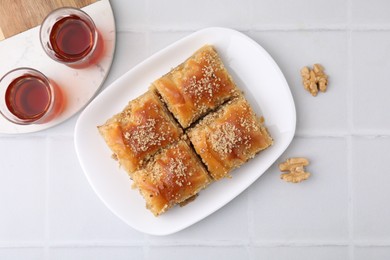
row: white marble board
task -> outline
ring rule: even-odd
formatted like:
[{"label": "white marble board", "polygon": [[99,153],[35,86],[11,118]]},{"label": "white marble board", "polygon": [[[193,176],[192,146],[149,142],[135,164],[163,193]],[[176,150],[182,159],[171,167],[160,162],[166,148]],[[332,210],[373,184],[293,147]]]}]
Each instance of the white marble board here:
[{"label": "white marble board", "polygon": [[47,56],[41,46],[39,38],[39,32],[40,26],[31,29],[7,39],[0,41],[0,77],[15,68],[22,67],[31,67],[37,69],[42,72],[56,83],[61,89],[66,100],[65,106],[62,112],[55,118],[49,122],[44,124],[22,125],[13,124],[0,116],[0,134],[18,134],[35,132],[49,128],[59,124],[70,118],[86,105],[95,95],[104,81],[110,69],[114,55],[116,34],[115,31],[115,22],[111,6],[109,0],[102,0],[82,8],[85,12],[89,14],[94,21],[103,39],[104,50],[97,64],[81,69],[74,69],[54,61]]}]

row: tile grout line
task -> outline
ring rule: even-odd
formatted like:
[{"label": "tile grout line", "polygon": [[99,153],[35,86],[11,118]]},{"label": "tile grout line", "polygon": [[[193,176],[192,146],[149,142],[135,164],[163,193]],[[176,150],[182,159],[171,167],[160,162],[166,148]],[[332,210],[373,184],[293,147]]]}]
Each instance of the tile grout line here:
[{"label": "tile grout line", "polygon": [[148,12],[150,5],[150,1],[148,0],[145,1],[146,24],[144,31],[143,31],[145,35],[145,42],[147,51],[147,55],[150,56],[151,54],[151,33],[150,18],[150,13]]},{"label": "tile grout line", "polygon": [[142,259],[146,259],[145,260],[150,258],[150,245],[149,245],[145,243],[142,247],[143,253],[144,258]]},{"label": "tile grout line", "polygon": [[253,244],[254,247],[276,247],[274,248],[283,247],[344,247],[348,246],[349,242],[347,241],[337,241],[331,240],[329,241],[320,241],[312,242],[314,241],[302,242],[270,242],[258,241]]},{"label": "tile grout line", "polygon": [[347,25],[343,24],[335,25],[329,25],[325,24],[313,26],[306,26],[288,25],[268,24],[270,25],[264,24],[266,25],[254,25],[250,28],[255,31],[274,31],[272,32],[279,31],[310,31],[344,31],[348,29]]},{"label": "tile grout line", "polygon": [[348,241],[349,239],[348,248],[348,255],[350,260],[354,260],[354,242],[353,225],[354,227],[353,218],[353,178],[352,174],[353,162],[352,148],[353,118],[353,105],[352,86],[353,82],[352,77],[352,18],[352,0],[347,0],[347,22],[348,26],[347,35],[347,89],[347,98],[346,102],[347,106],[347,124],[350,135],[346,137],[347,151],[347,171],[348,208]]},{"label": "tile grout line", "polygon": [[354,259],[354,239],[353,229],[354,225],[353,218],[353,188],[352,167],[353,169],[352,162],[352,137],[347,137],[347,162],[348,194],[348,236],[349,244],[348,249],[349,255],[349,259],[352,260]]},{"label": "tile grout line", "polygon": [[1,241],[0,244],[0,250],[4,248],[39,248],[41,249],[45,247],[45,241],[36,242],[26,241],[12,242],[6,243],[8,242]]},{"label": "tile grout line", "polygon": [[248,250],[248,254],[250,255],[249,259],[252,259],[252,257],[250,253],[250,248],[253,246],[255,238],[254,229],[255,226],[254,221],[254,209],[253,204],[254,206],[253,197],[253,188],[249,187],[248,187],[247,206],[247,217],[248,225],[247,223],[248,235],[248,246],[247,244]]},{"label": "tile grout line", "polygon": [[[308,241],[292,242],[286,241],[276,242],[269,242],[261,240],[250,243],[246,241],[239,242],[237,241],[218,241],[204,241],[200,240],[198,241],[190,241],[179,243],[177,241],[169,242],[155,242],[150,246],[169,247],[183,246],[202,247],[230,247],[234,246],[239,247],[297,247],[330,247],[335,246],[344,247],[348,246],[349,242],[347,241],[336,241],[332,240],[324,241]],[[384,243],[379,244],[373,244],[376,246],[387,246],[390,244]],[[372,244],[363,244],[363,242],[361,246],[370,245]]]},{"label": "tile grout line", "polygon": [[347,5],[348,3],[348,15],[347,13],[348,19],[347,41],[347,89],[346,94],[347,92],[347,98],[346,102],[347,106],[347,116],[348,120],[347,121],[348,131],[351,137],[354,133],[353,128],[353,104],[352,95],[353,91],[352,86],[353,82],[352,77],[352,34],[351,26],[352,8],[352,0],[348,0]]},{"label": "tile grout line", "polygon": [[[279,241],[269,242],[261,240],[249,243],[245,241],[241,242],[233,241],[228,241],[196,240],[197,241],[176,242],[178,241],[164,242],[166,243],[156,242],[152,243],[151,246],[166,247],[191,246],[194,247],[221,247],[221,248],[234,246],[241,247],[284,247],[345,247],[349,245],[349,241],[337,241],[333,240],[321,241],[301,241],[297,242]],[[88,248],[103,247],[111,248],[113,247],[118,248],[129,247],[146,248],[149,254],[149,247],[147,247],[149,242],[133,242],[97,241],[93,242],[89,241],[69,241],[67,242],[59,242],[47,243],[49,248]],[[43,248],[45,244],[44,242],[37,242],[25,241],[27,242],[9,243],[0,243],[0,249],[5,248]],[[354,246],[361,247],[390,247],[390,240],[385,241],[362,241],[354,242]]]},{"label": "tile grout line", "polygon": [[390,247],[390,241],[384,241],[373,243],[369,241],[367,242],[354,242],[354,246],[357,247],[387,247],[385,248]]},{"label": "tile grout line", "polygon": [[[247,227],[248,243],[245,247],[248,254],[248,256],[249,260],[254,260],[254,259],[251,248],[253,247],[253,243],[255,238],[255,234],[254,229],[255,225],[254,220],[254,207],[252,207],[254,204],[253,199],[254,195],[253,188],[250,187],[253,185],[250,185],[247,190]],[[254,0],[249,0],[248,3],[250,20],[249,18],[249,24],[247,33],[249,34],[253,31],[252,30],[254,23],[254,14],[255,16],[254,7]]]},{"label": "tile grout line", "polygon": [[[311,31],[315,32],[328,31],[332,32],[337,31],[359,31],[363,32],[368,31],[390,31],[390,25],[349,25],[323,25],[302,27],[293,25],[266,25],[256,26],[251,23],[245,27],[229,27],[240,31],[247,32],[251,31],[258,32],[265,32],[269,31],[278,32],[296,32],[303,31],[301,32]],[[147,24],[141,24],[143,25],[125,27],[117,28],[117,33],[140,33],[145,32],[145,29],[151,32],[161,33],[188,32],[192,32],[200,30],[210,26],[202,27],[187,27],[183,28],[177,27],[176,28],[160,26],[151,26]],[[252,12],[250,15],[253,16]]]},{"label": "tile grout line", "polygon": [[51,145],[50,144],[50,137],[46,137],[45,140],[45,150],[46,154],[45,171],[45,203],[44,224],[44,259],[49,260],[49,210],[49,206],[50,176],[50,162],[49,158]]},{"label": "tile grout line", "polygon": [[251,33],[253,30],[255,17],[254,6],[254,0],[249,0],[249,1],[248,5],[249,3],[250,14],[249,12],[250,17],[249,24],[248,29],[249,27],[248,33]]},{"label": "tile grout line", "polygon": [[151,245],[149,237],[147,234],[144,234],[144,240],[142,244],[142,248],[144,257],[145,260],[148,259],[149,259],[150,249]]},{"label": "tile grout line", "polygon": [[67,240],[60,241],[56,241],[49,244],[50,249],[51,248],[78,248],[109,247],[137,247],[142,248],[145,244],[144,240],[139,242],[137,241],[128,242],[124,241],[111,241],[107,240],[103,241],[93,241],[89,240],[85,241],[83,240],[79,240],[65,239]]}]

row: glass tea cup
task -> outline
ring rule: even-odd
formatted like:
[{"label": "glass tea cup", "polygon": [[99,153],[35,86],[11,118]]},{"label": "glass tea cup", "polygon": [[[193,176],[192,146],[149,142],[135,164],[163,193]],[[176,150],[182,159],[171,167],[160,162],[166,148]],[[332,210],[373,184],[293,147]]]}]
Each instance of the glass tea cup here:
[{"label": "glass tea cup", "polygon": [[40,29],[40,38],[41,44],[44,50],[49,57],[56,61],[71,67],[84,67],[89,65],[95,61],[98,54],[99,54],[97,50],[101,41],[99,34],[94,22],[89,15],[82,10],[70,7],[64,7],[52,11],[44,20]]},{"label": "glass tea cup", "polygon": [[23,125],[36,124],[40,124],[48,122],[58,114],[62,108],[62,96],[60,91],[56,85],[43,74],[37,70],[31,68],[21,67],[10,71],[0,79],[0,114],[13,123]]}]

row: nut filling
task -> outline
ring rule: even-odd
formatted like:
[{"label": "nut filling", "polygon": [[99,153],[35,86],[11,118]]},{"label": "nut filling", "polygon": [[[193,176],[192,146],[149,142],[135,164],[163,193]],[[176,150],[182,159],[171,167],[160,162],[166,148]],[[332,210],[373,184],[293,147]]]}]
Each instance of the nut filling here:
[{"label": "nut filling", "polygon": [[279,165],[279,168],[281,172],[283,172],[280,177],[287,182],[298,183],[305,180],[309,178],[311,174],[309,172],[305,172],[305,171],[304,167],[308,165],[309,165],[309,161],[305,158],[292,158],[288,159]]},{"label": "nut filling", "polygon": [[312,69],[311,69],[307,67],[306,66],[301,69],[302,82],[305,89],[310,92],[312,96],[316,96],[317,95],[319,91],[324,92],[326,92],[327,88],[328,81],[328,77],[324,72],[324,68],[319,64],[314,64]]}]

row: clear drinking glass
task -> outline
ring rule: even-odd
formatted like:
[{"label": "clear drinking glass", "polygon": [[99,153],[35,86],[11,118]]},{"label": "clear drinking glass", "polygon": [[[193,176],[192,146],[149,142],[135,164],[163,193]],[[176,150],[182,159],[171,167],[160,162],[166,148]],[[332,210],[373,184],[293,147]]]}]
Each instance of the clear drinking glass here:
[{"label": "clear drinking glass", "polygon": [[31,124],[39,124],[48,122],[62,109],[62,96],[60,91],[56,85],[43,74],[37,70],[30,68],[23,67],[12,70],[5,75],[0,80],[0,113],[8,120],[16,124],[26,125]]},{"label": "clear drinking glass", "polygon": [[100,36],[94,22],[89,15],[82,10],[70,7],[64,7],[52,11],[44,20],[40,29],[40,40],[43,48],[49,57],[56,61],[72,67],[81,67],[90,65],[95,58],[96,58],[98,46]]}]

